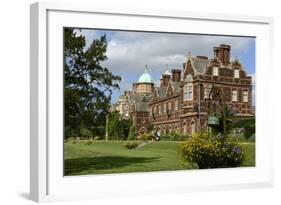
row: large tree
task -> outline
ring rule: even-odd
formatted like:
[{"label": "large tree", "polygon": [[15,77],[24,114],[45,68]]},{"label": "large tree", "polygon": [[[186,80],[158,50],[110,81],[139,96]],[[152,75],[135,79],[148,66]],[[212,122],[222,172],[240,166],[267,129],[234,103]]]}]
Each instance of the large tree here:
[{"label": "large tree", "polygon": [[111,112],[108,116],[108,131],[109,139],[112,140],[123,140],[127,139],[129,134],[130,128],[132,125],[133,124],[132,119],[123,119],[118,111],[113,111],[115,112]]},{"label": "large tree", "polygon": [[85,48],[86,43],[83,35],[78,35],[76,30],[72,28],[64,28],[64,98],[65,136],[66,138],[79,135],[79,131],[81,128],[85,128],[99,134],[104,134],[105,129],[100,129],[101,127],[105,127],[107,111],[109,109],[112,91],[114,89],[118,89],[121,77],[113,74],[103,65],[107,58],[106,54],[107,46],[106,35],[101,36],[99,39],[94,39],[89,47]]}]

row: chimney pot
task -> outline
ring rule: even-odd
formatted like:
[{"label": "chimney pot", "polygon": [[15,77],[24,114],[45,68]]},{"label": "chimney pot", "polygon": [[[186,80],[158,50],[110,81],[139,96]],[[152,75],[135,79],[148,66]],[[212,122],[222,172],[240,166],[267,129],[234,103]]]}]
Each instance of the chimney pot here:
[{"label": "chimney pot", "polygon": [[181,70],[179,69],[172,69],[172,81],[176,82],[180,82],[181,78]]}]

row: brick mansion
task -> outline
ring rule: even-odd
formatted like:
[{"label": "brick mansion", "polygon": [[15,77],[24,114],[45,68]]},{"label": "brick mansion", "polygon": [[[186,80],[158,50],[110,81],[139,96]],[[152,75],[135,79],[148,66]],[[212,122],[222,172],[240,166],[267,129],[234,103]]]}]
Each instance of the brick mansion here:
[{"label": "brick mansion", "polygon": [[231,61],[230,56],[231,46],[222,44],[213,48],[213,57],[209,58],[205,56],[192,56],[189,54],[181,69],[177,68],[164,72],[160,78],[160,85],[157,86],[146,68],[144,72],[139,78],[137,82],[133,83],[132,90],[127,90],[119,97],[118,102],[111,106],[111,111],[117,110],[123,118],[127,119],[131,118],[136,131],[136,136],[153,129],[163,135],[173,132],[184,134],[191,134],[207,127],[208,112],[207,103],[211,89],[213,85],[220,88],[224,94],[224,101],[234,112],[237,117],[254,117],[254,112],[252,106],[252,81],[251,76],[247,75],[245,69],[237,58]]}]

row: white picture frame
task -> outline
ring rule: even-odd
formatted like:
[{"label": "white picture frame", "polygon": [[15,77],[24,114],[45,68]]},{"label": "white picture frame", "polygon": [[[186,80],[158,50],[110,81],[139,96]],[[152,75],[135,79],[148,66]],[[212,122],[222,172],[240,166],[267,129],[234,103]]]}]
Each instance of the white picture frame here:
[{"label": "white picture frame", "polygon": [[[266,129],[269,125],[271,117],[262,107],[271,106],[271,94],[270,73],[261,68],[273,69],[272,62],[273,30],[273,19],[269,17],[263,17],[175,11],[165,11],[112,8],[98,8],[92,4],[54,3],[44,3],[31,4],[30,27],[30,76],[31,80],[30,87],[30,117],[31,121],[30,134],[30,198],[38,202],[45,201],[83,199],[91,199],[108,197],[151,194],[178,193],[192,191],[199,191],[273,186],[273,132]],[[64,177],[62,170],[63,166],[62,109],[62,54],[62,30],[63,26],[72,27],[98,28],[136,30],[184,32],[229,35],[256,36],[256,117],[256,143],[256,167],[251,168],[177,171],[167,172],[140,173],[71,177]]]}]

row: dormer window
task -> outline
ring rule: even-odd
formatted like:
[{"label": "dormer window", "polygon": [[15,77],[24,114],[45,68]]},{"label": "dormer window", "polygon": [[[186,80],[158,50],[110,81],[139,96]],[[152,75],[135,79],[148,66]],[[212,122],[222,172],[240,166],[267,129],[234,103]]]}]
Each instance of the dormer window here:
[{"label": "dormer window", "polygon": [[236,69],[234,71],[234,78],[239,78],[239,71],[240,70]]},{"label": "dormer window", "polygon": [[213,67],[213,76],[218,76],[218,67]]}]

